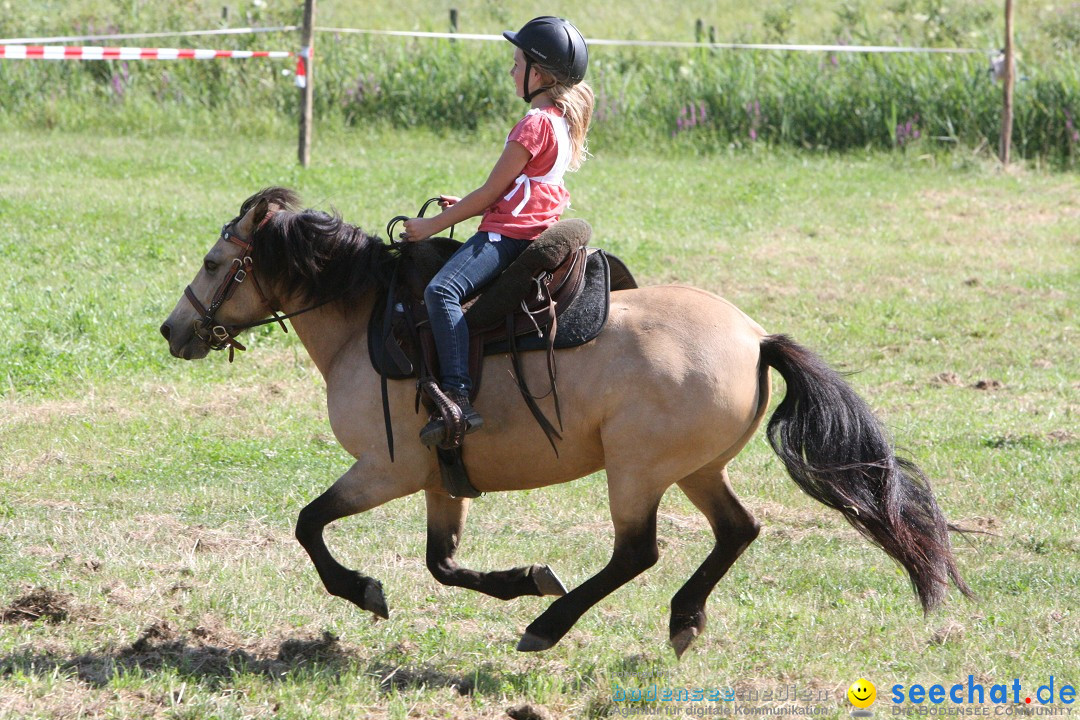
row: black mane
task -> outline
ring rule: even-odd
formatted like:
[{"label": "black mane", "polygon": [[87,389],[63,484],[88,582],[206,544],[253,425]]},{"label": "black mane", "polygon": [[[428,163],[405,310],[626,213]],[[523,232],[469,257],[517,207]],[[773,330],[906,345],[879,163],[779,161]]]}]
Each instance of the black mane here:
[{"label": "black mane", "polygon": [[241,207],[240,218],[263,199],[281,208],[255,233],[252,254],[253,267],[264,287],[272,287],[281,294],[295,297],[305,304],[317,304],[337,300],[352,306],[371,290],[383,288],[388,284],[396,254],[383,240],[344,222],[338,214],[312,210],[298,211],[299,197],[288,188],[272,187],[263,190],[247,199]]}]

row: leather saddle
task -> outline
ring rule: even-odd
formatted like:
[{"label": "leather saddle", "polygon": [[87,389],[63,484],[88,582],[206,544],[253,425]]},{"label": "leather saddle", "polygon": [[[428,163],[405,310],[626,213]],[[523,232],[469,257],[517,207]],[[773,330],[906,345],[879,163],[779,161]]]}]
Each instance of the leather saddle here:
[{"label": "leather saddle", "polygon": [[[637,287],[632,275],[618,258],[587,246],[592,230],[583,219],[562,220],[541,234],[492,284],[464,302],[465,316],[470,328],[469,368],[473,381],[472,400],[480,388],[485,354],[509,353],[521,394],[557,454],[556,440],[562,435],[543,414],[525,380],[518,352],[543,348],[547,352],[548,382],[561,429],[561,419],[556,384],[555,349],[585,343],[600,333],[607,316],[609,290]],[[386,297],[376,304],[369,322],[369,353],[374,367],[382,376],[384,411],[389,451],[393,459],[393,439],[386,386],[388,379],[418,378],[417,411],[422,401],[430,411],[437,405],[425,390],[437,390],[438,362],[423,295],[430,280],[461,244],[445,237],[398,245],[398,263]],[[475,497],[479,495],[465,477],[460,445],[438,449],[441,470],[447,490],[456,496]],[[565,317],[572,321],[565,329],[559,319]]]}]

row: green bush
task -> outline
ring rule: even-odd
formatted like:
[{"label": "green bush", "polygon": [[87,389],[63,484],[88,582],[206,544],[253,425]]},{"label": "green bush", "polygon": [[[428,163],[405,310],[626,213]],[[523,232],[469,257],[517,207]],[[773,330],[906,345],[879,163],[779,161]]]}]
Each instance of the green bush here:
[{"label": "green bush", "polygon": [[[704,151],[761,144],[838,151],[861,148],[920,148],[923,152],[957,144],[996,146],[1001,118],[1001,89],[990,78],[985,56],[887,55],[654,49],[595,47],[588,78],[597,93],[594,140],[603,144],[673,143]],[[255,60],[248,61],[90,62],[0,61],[0,124],[18,127],[99,128],[127,132],[158,132],[206,125],[260,133],[294,127],[299,98],[291,77],[293,61]],[[511,92],[508,50],[499,43],[370,37],[324,33],[317,38],[315,75],[317,123],[329,127],[371,123],[445,130],[507,125],[523,107]],[[1017,154],[1072,164],[1078,138],[1075,120],[1080,114],[1080,78],[1075,64],[1064,60],[1047,68],[1022,66],[1016,93],[1015,146]],[[214,37],[215,46],[238,49],[291,47],[297,38],[292,34]],[[296,22],[289,14],[261,19],[271,24]],[[178,17],[168,25],[184,26]]]}]

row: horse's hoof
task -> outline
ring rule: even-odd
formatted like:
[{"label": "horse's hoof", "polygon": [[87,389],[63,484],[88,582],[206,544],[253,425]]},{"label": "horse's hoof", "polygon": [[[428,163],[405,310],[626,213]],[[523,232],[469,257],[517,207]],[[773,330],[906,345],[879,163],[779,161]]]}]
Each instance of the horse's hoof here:
[{"label": "horse's hoof", "polygon": [[534,635],[530,632],[526,631],[520,640],[516,648],[520,652],[536,652],[546,650],[552,647],[554,643]]},{"label": "horse's hoof", "polygon": [[689,627],[672,636],[670,642],[676,654],[677,659],[681,659],[682,655],[698,636],[700,631],[695,627]]},{"label": "horse's hoof", "polygon": [[372,580],[368,585],[364,592],[363,601],[363,608],[370,611],[376,616],[387,620],[389,616],[388,608],[380,582]]},{"label": "horse's hoof", "polygon": [[561,596],[566,595],[568,591],[553,570],[548,565],[534,565],[532,573],[533,580],[538,590],[542,596]]}]

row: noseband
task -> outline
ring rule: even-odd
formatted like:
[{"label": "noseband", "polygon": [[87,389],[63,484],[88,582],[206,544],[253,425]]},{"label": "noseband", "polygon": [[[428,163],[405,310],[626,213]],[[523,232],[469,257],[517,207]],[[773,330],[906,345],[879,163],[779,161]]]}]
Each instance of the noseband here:
[{"label": "noseband", "polygon": [[[234,258],[227,274],[207,307],[197,298],[190,284],[185,288],[184,295],[201,316],[194,324],[195,334],[213,350],[229,349],[229,362],[233,361],[235,350],[243,351],[247,348],[236,339],[238,333],[247,329],[275,322],[279,323],[283,331],[288,332],[284,320],[320,307],[323,303],[292,313],[281,315],[274,309],[261,288],[253,272],[251,253],[254,243],[254,232],[249,240],[237,235],[235,229],[226,224],[221,230],[221,239],[242,247],[242,257]],[[247,324],[226,326],[216,321],[216,315],[222,306],[249,276],[260,298],[273,317],[264,320]],[[269,212],[256,230],[260,229],[273,215]]]}]

